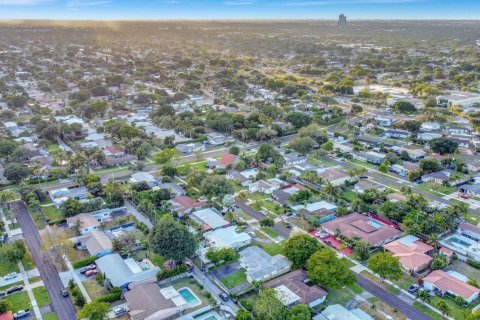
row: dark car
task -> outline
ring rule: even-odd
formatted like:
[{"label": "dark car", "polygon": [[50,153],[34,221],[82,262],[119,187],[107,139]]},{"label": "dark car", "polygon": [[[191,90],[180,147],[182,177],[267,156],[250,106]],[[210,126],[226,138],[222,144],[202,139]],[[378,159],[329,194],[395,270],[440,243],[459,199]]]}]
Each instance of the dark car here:
[{"label": "dark car", "polygon": [[292,227],[291,223],[287,222],[285,224],[286,228],[291,229]]},{"label": "dark car", "polygon": [[9,288],[6,290],[6,294],[10,294],[15,292],[23,290],[23,286],[19,285],[17,286],[13,286]]},{"label": "dark car", "polygon": [[225,302],[229,301],[229,296],[226,294],[222,292],[223,293],[219,293],[219,297]]},{"label": "dark car", "polygon": [[64,288],[62,290],[61,288],[61,293],[63,297],[67,297],[69,296],[69,292]]},{"label": "dark car", "polygon": [[2,297],[6,295],[5,291],[0,291],[0,297]]}]

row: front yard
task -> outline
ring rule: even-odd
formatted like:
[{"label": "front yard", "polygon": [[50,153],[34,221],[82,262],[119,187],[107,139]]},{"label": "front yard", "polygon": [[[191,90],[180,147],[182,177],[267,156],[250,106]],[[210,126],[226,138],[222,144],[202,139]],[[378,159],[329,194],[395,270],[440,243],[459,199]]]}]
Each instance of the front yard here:
[{"label": "front yard", "polygon": [[7,296],[8,297],[2,298],[10,302],[12,307],[12,312],[16,312],[20,310],[30,309],[32,308],[28,294],[25,290],[21,292],[12,294]]},{"label": "front yard", "polygon": [[277,255],[282,253],[283,245],[284,242],[283,241],[279,243],[270,242],[264,243],[258,242],[254,244],[258,246],[260,247],[270,255],[273,256]]},{"label": "front yard", "polygon": [[242,270],[241,270],[229,275],[222,278],[221,277],[221,282],[228,288],[230,289],[242,284],[247,281],[245,272]]},{"label": "front yard", "polygon": [[58,209],[53,205],[49,205],[47,206],[42,206],[41,208],[42,212],[47,220],[48,221],[55,221],[59,220],[63,218],[63,216],[60,210]]},{"label": "front yard", "polygon": [[37,287],[32,289],[35,299],[39,307],[41,307],[45,305],[49,305],[51,302],[50,298],[46,289],[44,286],[40,286],[42,287]]}]

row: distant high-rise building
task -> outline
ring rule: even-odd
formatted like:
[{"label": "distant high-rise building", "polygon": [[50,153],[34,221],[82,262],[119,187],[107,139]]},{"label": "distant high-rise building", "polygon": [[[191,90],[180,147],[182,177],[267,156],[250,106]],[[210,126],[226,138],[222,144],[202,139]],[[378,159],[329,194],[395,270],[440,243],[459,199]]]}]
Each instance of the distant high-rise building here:
[{"label": "distant high-rise building", "polygon": [[346,28],[348,25],[347,18],[344,14],[340,14],[339,17],[338,24],[337,22],[337,27],[344,28]]}]

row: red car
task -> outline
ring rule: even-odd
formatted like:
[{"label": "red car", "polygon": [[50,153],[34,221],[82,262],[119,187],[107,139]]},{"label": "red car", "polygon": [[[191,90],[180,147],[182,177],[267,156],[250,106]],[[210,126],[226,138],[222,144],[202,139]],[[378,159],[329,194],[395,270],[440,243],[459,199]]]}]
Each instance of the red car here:
[{"label": "red car", "polygon": [[97,269],[92,269],[94,270],[89,270],[85,272],[85,276],[88,277],[96,275],[98,273]]}]

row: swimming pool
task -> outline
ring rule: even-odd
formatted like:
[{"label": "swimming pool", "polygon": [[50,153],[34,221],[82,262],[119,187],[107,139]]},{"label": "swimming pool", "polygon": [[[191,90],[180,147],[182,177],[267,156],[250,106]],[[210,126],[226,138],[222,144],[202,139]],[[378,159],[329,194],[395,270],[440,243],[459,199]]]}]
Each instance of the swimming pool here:
[{"label": "swimming pool", "polygon": [[372,219],[367,222],[367,223],[374,227],[378,229],[379,228],[383,226],[384,224],[373,219]]},{"label": "swimming pool", "polygon": [[472,245],[471,244],[463,240],[453,236],[449,238],[448,238],[447,242],[448,241],[455,243],[464,247],[468,248]]},{"label": "swimming pool", "polygon": [[179,288],[178,292],[185,300],[190,306],[190,307],[194,307],[199,305],[202,303],[200,299],[187,287],[185,287],[180,289]]}]

